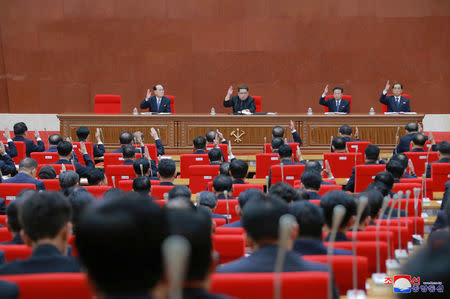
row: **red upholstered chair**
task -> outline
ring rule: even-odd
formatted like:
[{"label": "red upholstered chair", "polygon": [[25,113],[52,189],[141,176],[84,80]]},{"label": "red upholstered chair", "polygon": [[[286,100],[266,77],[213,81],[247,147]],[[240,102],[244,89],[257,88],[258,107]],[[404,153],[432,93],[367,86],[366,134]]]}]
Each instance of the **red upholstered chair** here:
[{"label": "red upholstered chair", "polygon": [[410,216],[401,218],[404,219],[413,220],[413,229],[415,232],[415,226],[417,226],[417,233],[423,236],[424,234],[424,217],[423,219],[420,215],[417,217]]},{"label": "red upholstered chair", "polygon": [[[26,156],[26,146],[25,142],[19,141],[14,141],[14,143],[16,147],[18,155],[16,157],[12,158],[15,164],[19,164],[21,160],[25,158]],[[3,142],[8,149],[8,145],[7,141],[4,140]]]},{"label": "red upholstered chair", "polygon": [[[401,210],[406,210],[406,203],[408,203],[408,216],[413,217],[414,217],[415,213],[414,202],[414,198],[410,198],[408,199],[401,199],[400,206]],[[420,216],[421,216],[422,210],[422,201],[420,198],[418,201],[417,211],[417,215]],[[393,199],[392,201],[391,199],[388,205],[389,207],[392,206]],[[394,208],[397,209],[398,207],[398,202],[397,202]],[[394,215],[391,216],[396,217],[398,216],[393,214]]]},{"label": "red upholstered chair", "polygon": [[244,234],[245,232],[245,230],[243,228],[239,227],[217,227],[215,231],[215,234],[220,235],[240,234]]},{"label": "red upholstered chair", "polygon": [[229,220],[229,223],[234,222],[240,219],[236,213],[236,206],[239,205],[238,200],[236,199],[228,200],[228,211],[227,208],[227,200],[221,199],[219,199],[218,202],[215,212],[216,214],[225,215],[230,215],[228,216]]},{"label": "red upholstered chair", "polygon": [[[351,100],[352,96],[350,95],[342,95],[342,99],[349,101],[350,113],[351,111]],[[328,101],[328,99],[332,98],[335,96],[333,95],[327,95],[326,97],[325,95],[325,100]],[[329,108],[325,106],[324,107],[324,112],[329,112]]]},{"label": "red upholstered chair", "polygon": [[79,273],[44,273],[42,274],[32,274],[10,275],[3,275],[0,279],[17,284],[20,291],[20,299],[46,299],[53,298],[76,299],[93,299],[93,294],[88,284],[85,274]]},{"label": "red upholstered chair", "polygon": [[326,185],[322,184],[318,192],[319,194],[319,195],[323,196],[324,195],[328,192],[336,190],[342,190],[342,185]]},{"label": "red upholstered chair", "polygon": [[104,193],[108,190],[112,188],[111,186],[84,186],[84,188],[96,198],[99,199],[103,197]]},{"label": "red upholstered chair", "polygon": [[415,173],[418,177],[422,177],[423,173],[426,173],[425,164],[428,160],[429,163],[439,160],[437,152],[405,152],[408,158],[412,161],[414,168]]},{"label": "red upholstered chair", "polygon": [[244,191],[248,189],[253,188],[258,189],[264,192],[264,185],[262,184],[233,184],[233,191],[232,196],[236,198]]},{"label": "red upholstered chair", "polygon": [[[213,273],[211,279],[211,292],[216,293],[225,294],[232,297],[242,299],[274,299],[274,281],[276,273],[224,273],[226,274]],[[327,298],[328,282],[329,276],[327,272],[286,272],[280,274],[281,284],[281,290],[282,298],[286,298],[323,299]]]},{"label": "red upholstered chair", "polygon": [[226,224],[226,220],[223,218],[214,218],[212,219],[215,223],[217,228],[218,227],[219,227]]},{"label": "red upholstered chair", "polygon": [[157,185],[151,187],[151,195],[153,198],[163,200],[164,198],[164,194],[169,192],[174,186],[163,186]]},{"label": "red upholstered chair", "polygon": [[175,100],[175,96],[171,95],[164,95],[164,96],[169,98],[170,100],[171,113],[174,114],[175,112],[174,106]]},{"label": "red upholstered chair", "polygon": [[95,98],[95,102],[94,113],[97,114],[120,114],[121,112],[121,96],[119,95],[96,95]]},{"label": "red upholstered chair", "polygon": [[184,154],[180,155],[180,178],[189,178],[190,175],[189,170],[189,166],[194,165],[207,165],[210,163],[209,158],[207,154]]},{"label": "red upholstered chair", "polygon": [[212,182],[215,177],[219,174],[220,165],[190,165],[189,168],[189,175],[190,173],[189,182],[189,187],[192,193],[197,193],[202,191],[206,191],[208,182]]},{"label": "red upholstered chair", "polygon": [[[360,153],[324,153],[324,163],[327,159],[334,177],[339,178],[349,178],[352,172],[352,168],[356,165],[363,164],[364,162],[364,158],[363,154],[359,152]],[[354,160],[356,155],[356,161]]]},{"label": "red upholstered chair", "polygon": [[[380,226],[380,232],[387,231],[392,232],[393,234],[393,238],[390,242],[394,245],[394,249],[399,249],[399,244],[402,249],[407,249],[407,242],[410,240],[409,235],[409,231],[407,227],[403,226],[402,226],[394,225],[394,223],[390,223],[389,228],[386,226]],[[374,226],[367,226],[366,228],[366,232],[375,232],[376,234],[376,227]],[[398,237],[399,233],[399,229],[400,231],[400,244],[399,243],[399,239]]]},{"label": "red upholstered chair", "polygon": [[266,153],[262,154],[256,154],[256,171],[255,178],[264,178],[269,175],[269,170],[272,165],[276,165],[280,163],[279,155],[275,153]]},{"label": "red upholstered chair", "polygon": [[[427,178],[426,181],[426,197],[430,198],[430,200],[433,200],[433,183],[431,178]],[[406,179],[402,178],[401,180],[400,178],[400,183],[413,183],[422,185],[422,179],[420,178],[410,178]],[[413,195],[413,193],[411,193],[411,198]],[[424,187],[423,189],[425,189]]]},{"label": "red upholstered chair", "polygon": [[17,259],[26,259],[30,256],[32,252],[32,248],[27,246],[28,245],[0,245],[0,251],[4,251],[6,260],[8,263]]},{"label": "red upholstered chair", "polygon": [[10,201],[15,200],[16,197],[19,192],[24,189],[31,189],[35,190],[36,189],[36,185],[34,184],[22,183],[4,183],[0,184],[0,198],[4,198],[6,203],[6,205],[8,205]]},{"label": "red upholstered chair", "polygon": [[433,184],[433,191],[436,192],[441,192],[445,191],[445,183],[450,180],[450,163],[434,163],[432,164],[431,165],[431,176]]},{"label": "red upholstered chair", "polygon": [[[130,192],[133,191],[133,186],[132,188],[133,180],[120,180],[118,184],[118,188],[126,192]],[[159,180],[151,180],[151,186],[161,185]]]},{"label": "red upholstered chair", "polygon": [[119,181],[124,180],[128,180],[133,179],[137,176],[134,170],[133,165],[110,165],[106,166],[105,164],[105,174],[107,178],[108,181],[108,185],[114,187],[115,189],[118,185]]},{"label": "red upholstered chair", "polygon": [[281,165],[275,165],[271,167],[271,183],[272,185],[277,183],[283,181],[290,184],[291,186],[295,186],[294,182],[295,180],[299,180],[301,176],[305,169],[305,165],[284,165],[283,168],[283,177],[282,179]]},{"label": "red upholstered chair", "polygon": [[6,226],[7,226],[6,219],[7,221],[7,215],[0,215],[0,224]]},{"label": "red upholstered chair", "polygon": [[[104,165],[105,167],[111,165],[122,165],[124,162],[123,154],[121,153],[105,153],[104,156]],[[136,153],[136,159],[142,157],[141,153]]]},{"label": "red upholstered chair", "polygon": [[213,247],[215,251],[219,252],[220,256],[220,263],[223,264],[240,258],[244,256],[245,252],[245,240],[244,235],[240,235],[236,234],[232,235],[216,235],[212,235]]},{"label": "red upholstered chair", "polygon": [[254,99],[255,105],[256,107],[255,112],[262,112],[262,97],[260,96],[252,96]]},{"label": "red upholstered chair", "polygon": [[61,190],[60,184],[59,183],[59,179],[40,179],[44,184],[47,191],[56,191]]},{"label": "red upholstered chair", "polygon": [[[332,268],[334,273],[336,273],[334,278],[337,286],[341,295],[346,295],[347,291],[353,289],[352,276],[353,278],[353,256],[338,255],[334,255],[332,258]],[[369,278],[368,265],[368,261],[367,257],[361,256],[356,256],[357,274],[357,283],[358,289],[365,290],[365,283],[367,278]],[[326,264],[328,263],[328,255],[303,255],[304,259],[311,262]]]},{"label": "red upholstered chair", "polygon": [[[382,113],[383,113],[387,112],[388,108],[387,110],[387,105],[383,104],[381,104],[382,108]],[[410,95],[408,94],[402,94],[400,95],[406,98],[410,99]],[[393,94],[388,94],[385,96],[393,96]]]},{"label": "red upholstered chair", "polygon": [[402,190],[404,195],[408,189],[409,190],[411,191],[411,195],[412,197],[414,193],[413,190],[414,188],[418,188],[422,189],[422,188],[421,184],[413,183],[394,183],[394,185],[392,191],[392,192],[397,193]]},{"label": "red upholstered chair", "polygon": [[[228,144],[224,144],[220,143],[219,145],[218,143],[218,146],[221,150],[223,154],[225,161],[228,161]],[[215,147],[211,144],[207,144],[207,151],[208,151],[213,148]]]},{"label": "red upholstered chair", "polygon": [[157,199],[159,200],[153,200],[153,202],[157,204],[162,208],[165,206],[166,202],[165,200],[161,200]]},{"label": "red upholstered chair", "polygon": [[10,231],[5,227],[1,227],[0,230],[0,242],[10,242],[12,239],[12,235]]},{"label": "red upholstered chair", "polygon": [[[73,147],[73,151],[74,151],[80,164],[81,164],[84,166],[85,166],[85,162],[82,154],[80,150],[80,142],[72,142]],[[84,142],[87,152],[91,159],[94,160],[93,149],[93,143],[91,142]]]},{"label": "red upholstered chair", "polygon": [[[397,226],[404,227],[407,229],[408,239],[411,240],[414,233],[415,233],[414,228],[414,224],[413,219],[411,219],[403,217],[403,218],[390,219],[388,222],[387,219],[378,219],[374,222],[376,223],[380,223],[380,230],[386,230],[387,225],[389,221],[389,226]],[[370,225],[372,226],[367,226],[365,230],[368,231],[373,231],[377,230],[375,225]]]},{"label": "red upholstered chair", "polygon": [[357,165],[355,169],[355,187],[354,191],[357,193],[364,191],[368,186],[369,184],[373,182],[376,175],[380,172],[385,171],[386,166],[385,164],[375,165],[364,165],[360,164],[362,165]]},{"label": "red upholstered chair", "polygon": [[[58,178],[60,176],[58,175],[62,172],[63,164],[39,164],[37,168],[37,175],[40,171],[40,169],[46,165],[48,165],[54,168]],[[70,164],[64,164],[64,166],[66,170],[67,171],[72,170],[70,171],[75,171],[75,169],[74,165]]]},{"label": "red upholstered chair", "polygon": [[353,141],[349,142],[346,142],[347,150],[349,152],[354,152],[363,153],[363,154],[365,158],[365,149],[366,149],[368,145],[372,144],[371,142],[365,141]]},{"label": "red upholstered chair", "polygon": [[[293,154],[294,157],[297,150],[297,146],[298,148],[299,144],[300,143],[290,142],[286,144],[291,147]],[[264,150],[266,154],[272,153],[271,144],[272,143],[264,143]]]},{"label": "red upholstered chair", "polygon": [[[398,237],[396,234],[395,236],[393,231],[384,231],[380,230],[379,235],[379,241],[382,242],[386,242],[386,244],[389,236],[390,241],[390,245],[391,255],[392,257],[394,253],[394,249],[397,249],[398,245]],[[356,239],[358,242],[361,241],[376,241],[376,231],[359,231],[357,232],[356,233]],[[348,231],[346,234],[347,238],[353,239],[352,238],[352,231]],[[396,244],[395,242],[395,238],[397,238]]]},{"label": "red upholstered chair", "polygon": [[320,201],[322,200],[318,199],[310,199],[309,202],[316,204],[318,206],[320,206]]},{"label": "red upholstered chair", "polygon": [[32,152],[31,154],[30,152],[30,157],[35,160],[39,164],[51,164],[56,162],[60,160],[58,153],[56,152]]}]

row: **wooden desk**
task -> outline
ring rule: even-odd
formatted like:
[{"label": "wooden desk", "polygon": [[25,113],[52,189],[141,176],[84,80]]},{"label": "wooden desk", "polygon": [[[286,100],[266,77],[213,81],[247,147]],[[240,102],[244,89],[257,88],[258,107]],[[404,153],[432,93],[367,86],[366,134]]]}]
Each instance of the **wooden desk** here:
[{"label": "wooden desk", "polygon": [[[121,131],[126,130],[133,132],[138,130],[143,132],[145,136],[145,142],[150,143],[154,142],[149,133],[151,126],[160,131],[160,138],[168,151],[192,152],[192,141],[195,137],[200,135],[204,136],[207,130],[218,129],[233,143],[233,152],[248,153],[262,152],[262,145],[266,136],[266,141],[271,141],[271,131],[274,125],[279,125],[287,128],[290,120],[294,121],[295,126],[303,141],[302,153],[314,153],[328,151],[331,137],[337,135],[338,128],[345,124],[358,127],[361,140],[366,140],[378,145],[382,151],[392,151],[395,145],[395,137],[398,127],[400,136],[405,135],[404,124],[411,122],[421,122],[424,116],[423,114],[411,115],[394,115],[386,116],[381,114],[373,115],[365,114],[333,115],[313,114],[315,115],[297,114],[257,115],[244,116],[240,115],[219,114],[212,116],[208,114],[143,115],[124,114],[120,115],[70,114],[56,115],[60,121],[60,131],[63,137],[71,137],[76,141],[76,129],[80,126],[87,126],[90,130],[92,136],[97,127],[102,128],[105,147],[108,152],[118,147],[118,136]],[[291,135],[288,131],[286,137],[292,141]]]}]

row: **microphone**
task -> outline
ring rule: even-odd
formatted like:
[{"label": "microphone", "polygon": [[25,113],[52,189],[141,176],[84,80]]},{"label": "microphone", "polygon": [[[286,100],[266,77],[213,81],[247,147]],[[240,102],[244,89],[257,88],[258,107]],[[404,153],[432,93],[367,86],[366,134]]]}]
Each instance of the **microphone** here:
[{"label": "microphone", "polygon": [[115,176],[111,176],[113,185],[113,188],[116,188],[115,180]]},{"label": "microphone", "polygon": [[267,139],[265,135],[264,137],[264,146],[263,149],[265,154],[266,152],[266,148],[265,144],[267,143]]},{"label": "microphone", "polygon": [[399,197],[398,202],[397,216],[398,220],[398,250],[397,248],[394,252],[396,259],[406,259],[408,258],[408,254],[405,249],[402,249],[401,246],[401,223],[400,219],[401,213],[401,201],[403,196],[403,192],[401,191],[398,192]]},{"label": "microphone", "polygon": [[167,192],[163,194],[164,200],[166,202],[168,202],[168,193]]},{"label": "microphone", "polygon": [[178,235],[172,235],[165,239],[162,244],[162,250],[165,268],[169,286],[168,294],[169,293],[168,299],[182,299],[183,285],[188,266],[189,257],[191,252],[191,247],[189,241],[185,237]]},{"label": "microphone", "polygon": [[[380,253],[379,228],[380,230],[381,221],[380,221],[386,210],[390,201],[390,197],[386,196],[383,200],[381,209],[380,210],[379,215],[380,215],[376,224],[376,254],[377,268],[377,272],[372,274],[372,280],[375,285],[384,285],[384,278],[388,275],[385,273],[381,273],[380,260]],[[388,250],[389,252],[389,247]]]},{"label": "microphone", "polygon": [[[426,170],[428,167],[428,162],[426,162],[425,165],[425,172],[422,176],[422,202],[425,203],[429,203],[430,201],[430,200],[427,196],[427,187],[426,174]],[[425,214],[421,216],[425,218],[429,216]]]},{"label": "microphone", "polygon": [[355,145],[356,150],[355,155],[354,163],[355,169],[356,171],[357,161],[358,147],[358,145]]},{"label": "microphone", "polygon": [[275,272],[274,283],[274,299],[282,299],[281,280],[281,274],[283,271],[283,267],[286,254],[289,249],[289,242],[293,227],[296,223],[296,220],[294,216],[289,214],[286,214],[279,218],[278,241],[278,249],[277,254],[274,271]]},{"label": "microphone", "polygon": [[415,232],[413,236],[413,245],[420,245],[423,243],[423,239],[421,235],[417,234],[417,228],[418,208],[418,203],[420,192],[420,188],[415,188],[413,189],[414,195],[414,209],[415,213],[414,218],[414,226]]},{"label": "microphone", "polygon": [[281,161],[280,165],[281,169],[281,181],[284,182],[284,166],[283,168],[284,165]]},{"label": "microphone", "polygon": [[396,155],[397,153],[398,155],[398,148],[399,134],[398,136],[399,132],[400,126],[397,126],[397,129],[395,137],[395,142],[396,146],[394,150]]},{"label": "microphone", "polygon": [[360,299],[367,298],[364,290],[358,289],[357,280],[357,271],[356,238],[356,234],[359,223],[363,212],[368,202],[368,198],[366,196],[362,196],[359,200],[357,208],[357,212],[353,226],[352,233],[352,248],[353,260],[352,264],[353,270],[352,268],[353,289],[347,291],[347,298],[353,298],[351,299],[362,298]]},{"label": "microphone", "polygon": [[[409,201],[411,194],[411,190],[406,190],[406,195],[405,212],[405,228],[409,229],[408,228],[408,211]],[[411,241],[408,241],[407,244],[407,248],[408,252],[413,250],[413,246]]]},{"label": "microphone", "polygon": [[389,228],[390,224],[390,219],[394,208],[396,203],[399,198],[399,194],[395,194],[393,198],[393,201],[387,217],[387,231],[388,235],[387,236],[388,254],[388,258],[386,261],[386,268],[389,270],[395,270],[400,269],[400,265],[396,259],[391,258],[390,241],[391,243],[389,231],[390,232]]},{"label": "microphone", "polygon": [[333,210],[332,223],[332,227],[330,233],[330,237],[328,243],[327,256],[329,269],[328,292],[328,299],[333,299],[333,281],[332,277],[333,277],[332,265],[333,247],[336,237],[337,231],[339,227],[346,212],[346,208],[341,205],[336,205]]},{"label": "microphone", "polygon": [[227,213],[226,218],[227,216],[228,222],[231,218],[231,217],[229,209],[228,193],[228,190],[224,190],[224,194],[226,202]]}]

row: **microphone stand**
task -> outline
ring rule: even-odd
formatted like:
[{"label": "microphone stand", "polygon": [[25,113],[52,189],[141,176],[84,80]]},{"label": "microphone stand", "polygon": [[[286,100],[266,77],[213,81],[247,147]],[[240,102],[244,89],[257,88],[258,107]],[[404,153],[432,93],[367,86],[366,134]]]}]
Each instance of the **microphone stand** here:
[{"label": "microphone stand", "polygon": [[397,259],[406,259],[408,258],[408,254],[406,250],[401,248],[401,223],[400,219],[401,213],[401,203],[403,195],[403,192],[401,191],[397,194],[399,194],[398,205],[397,213],[398,223],[398,250],[397,248],[394,252],[396,260]]},{"label": "microphone stand", "polygon": [[392,206],[391,207],[388,214],[387,221],[387,232],[388,254],[388,258],[386,261],[386,269],[389,270],[396,270],[400,269],[400,265],[398,261],[394,258],[395,259],[391,258],[391,253],[390,242],[391,244],[390,236],[390,232],[389,228],[390,224],[390,219],[394,208],[396,203],[399,198],[399,194],[395,194],[393,198]]},{"label": "microphone stand", "polygon": [[226,216],[228,220],[229,222],[231,218],[229,207],[228,194],[228,190],[225,190],[224,193],[225,198],[226,202],[227,214]]},{"label": "microphone stand", "polygon": [[[405,216],[405,228],[409,229],[408,228],[408,220],[409,220],[408,216],[409,208],[408,210],[410,196],[411,194],[411,190],[407,190],[406,193],[406,199]],[[413,249],[413,243],[410,241],[407,242],[407,247],[408,253],[412,251]]]},{"label": "microphone stand", "polygon": [[[383,200],[382,206],[380,210],[379,215],[380,215],[376,224],[376,252],[377,268],[377,272],[372,274],[372,280],[375,285],[384,285],[384,280],[387,275],[386,273],[381,273],[380,258],[380,247],[379,232],[381,221],[380,221],[386,210],[390,201],[390,197],[386,196]],[[388,247],[388,251],[390,250]]]},{"label": "microphone stand", "polygon": [[168,293],[168,299],[183,299],[183,285],[186,275],[189,257],[191,253],[191,247],[189,241],[185,237],[178,235],[171,235],[164,240],[162,244],[162,250],[165,268],[169,286]]},{"label": "microphone stand", "polygon": [[414,219],[414,226],[415,232],[413,236],[413,245],[422,245],[423,241],[423,240],[422,236],[417,233],[417,227],[418,207],[418,203],[420,192],[420,188],[415,188],[413,189],[414,195],[414,208],[415,212]]},{"label": "microphone stand", "polygon": [[333,274],[332,265],[333,247],[336,237],[337,231],[341,223],[346,211],[345,207],[341,205],[338,205],[333,208],[332,226],[329,239],[327,252],[328,266],[329,270],[328,291],[328,299],[333,299]]}]

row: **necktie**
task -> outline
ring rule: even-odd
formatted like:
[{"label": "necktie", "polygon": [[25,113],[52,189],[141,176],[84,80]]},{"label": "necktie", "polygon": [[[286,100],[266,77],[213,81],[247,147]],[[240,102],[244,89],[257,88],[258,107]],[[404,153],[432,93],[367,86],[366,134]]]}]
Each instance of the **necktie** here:
[{"label": "necktie", "polygon": [[157,109],[159,112],[160,103],[161,99],[157,98]]},{"label": "necktie", "polygon": [[339,112],[340,101],[337,101],[336,104],[336,112]]}]

